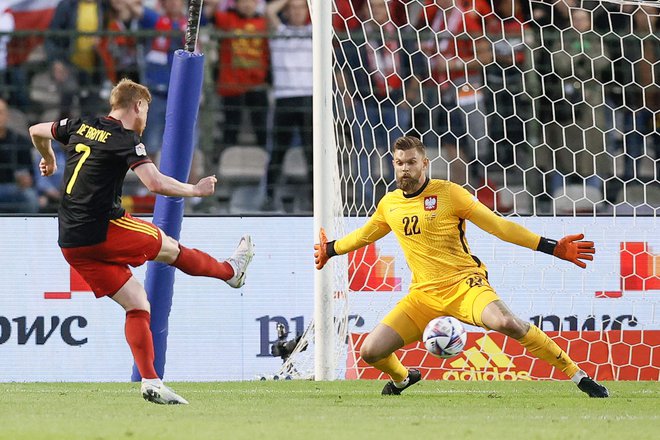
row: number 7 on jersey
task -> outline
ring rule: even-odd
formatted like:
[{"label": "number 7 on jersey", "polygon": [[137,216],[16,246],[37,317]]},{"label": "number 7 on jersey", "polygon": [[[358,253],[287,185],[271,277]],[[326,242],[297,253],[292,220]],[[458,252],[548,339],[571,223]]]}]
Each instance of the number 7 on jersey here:
[{"label": "number 7 on jersey", "polygon": [[80,153],[81,152],[83,153],[76,166],[73,173],[71,178],[66,188],[66,193],[71,194],[72,189],[78,176],[80,170],[87,159],[91,153],[91,148],[85,144],[79,143],[75,146],[75,151]]}]

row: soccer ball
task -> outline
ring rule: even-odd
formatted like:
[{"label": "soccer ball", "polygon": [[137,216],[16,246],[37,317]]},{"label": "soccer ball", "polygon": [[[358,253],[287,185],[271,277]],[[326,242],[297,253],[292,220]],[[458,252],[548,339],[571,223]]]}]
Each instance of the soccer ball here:
[{"label": "soccer ball", "polygon": [[467,339],[467,335],[462,323],[453,317],[444,316],[431,320],[427,325],[423,333],[423,341],[428,352],[434,356],[441,358],[450,358],[461,353],[465,345]]}]

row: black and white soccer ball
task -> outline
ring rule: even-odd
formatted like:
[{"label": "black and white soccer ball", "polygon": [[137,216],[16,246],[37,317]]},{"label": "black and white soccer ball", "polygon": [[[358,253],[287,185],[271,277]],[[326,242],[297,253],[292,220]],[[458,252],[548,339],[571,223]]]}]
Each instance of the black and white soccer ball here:
[{"label": "black and white soccer ball", "polygon": [[429,353],[439,358],[450,358],[461,353],[465,346],[467,338],[467,334],[464,327],[460,321],[452,317],[443,316],[432,320],[427,325],[423,333],[423,341],[426,348]]}]

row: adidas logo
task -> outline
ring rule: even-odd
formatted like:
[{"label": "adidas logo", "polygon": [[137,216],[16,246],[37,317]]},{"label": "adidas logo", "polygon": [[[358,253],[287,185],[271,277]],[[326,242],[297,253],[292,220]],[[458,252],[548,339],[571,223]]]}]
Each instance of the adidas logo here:
[{"label": "adidas logo", "polygon": [[448,371],[443,374],[442,380],[459,380],[463,381],[478,380],[489,381],[512,380],[531,380],[528,371],[515,371],[515,365],[512,359],[503,352],[501,347],[496,344],[488,335],[485,335],[475,342],[476,347],[472,347],[464,351],[461,357],[449,363],[452,367],[462,371]]}]

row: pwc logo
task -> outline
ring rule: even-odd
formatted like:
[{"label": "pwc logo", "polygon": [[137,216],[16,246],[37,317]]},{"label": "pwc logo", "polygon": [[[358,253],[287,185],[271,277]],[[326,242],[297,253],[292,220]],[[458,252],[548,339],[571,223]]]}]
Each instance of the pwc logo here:
[{"label": "pwc logo", "polygon": [[622,297],[624,291],[641,291],[660,290],[660,256],[653,254],[649,245],[645,242],[622,242],[620,245],[620,291],[601,291],[595,292],[595,298],[615,298]]},{"label": "pwc logo", "polygon": [[480,338],[475,343],[479,348],[473,346],[463,352],[460,358],[450,362],[451,367],[464,371],[445,371],[442,377],[443,380],[455,380],[468,381],[481,380],[485,381],[516,380],[531,380],[528,371],[513,371],[516,367],[512,359],[503,352],[502,348],[493,341],[487,334]]},{"label": "pwc logo", "polygon": [[76,270],[69,266],[70,272],[70,291],[64,292],[44,292],[44,299],[71,299],[73,292],[91,292],[92,290],[89,286],[79,274]]},{"label": "pwc logo", "polygon": [[[39,315],[33,318],[27,315],[21,316],[0,316],[0,345],[13,345],[24,346],[29,345],[42,346],[58,340],[69,346],[80,346],[88,343],[88,338],[84,336],[84,329],[89,325],[86,317],[81,315],[63,316],[54,315],[50,316]],[[44,292],[44,299],[71,299],[71,292],[91,292],[90,288],[82,279],[75,270],[70,269],[70,292]]]},{"label": "pwc logo", "polygon": [[349,253],[348,275],[349,281],[349,289],[352,291],[401,291],[401,277],[395,277],[394,266],[395,259],[391,256],[378,255],[378,252],[375,243]]}]

